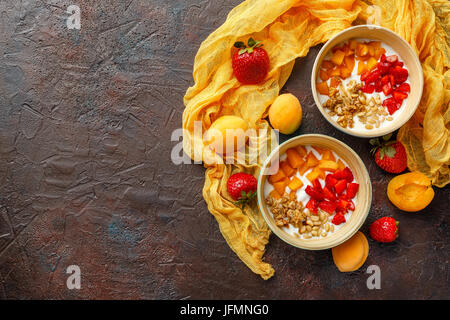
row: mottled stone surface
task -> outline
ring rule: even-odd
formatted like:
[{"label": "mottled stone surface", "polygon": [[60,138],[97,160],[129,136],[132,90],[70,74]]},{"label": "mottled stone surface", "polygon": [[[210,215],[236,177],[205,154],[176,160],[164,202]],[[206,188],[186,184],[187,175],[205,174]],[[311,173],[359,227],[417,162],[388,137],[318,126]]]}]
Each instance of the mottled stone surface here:
[{"label": "mottled stone surface", "polygon": [[[356,273],[340,274],[333,263],[330,251],[310,252],[290,247],[274,236],[267,248],[266,259],[276,270],[276,276],[267,281],[252,273],[227,246],[214,219],[208,212],[201,195],[205,170],[199,165],[175,165],[170,162],[170,152],[177,142],[171,142],[172,131],[181,126],[184,92],[192,83],[191,73],[195,54],[202,40],[225,20],[227,13],[241,0],[163,0],[53,0],[29,1],[0,1],[0,299],[56,298],[179,299],[192,298],[263,299],[449,298],[449,189],[437,189],[435,199],[427,209],[417,214],[402,213],[389,203],[385,190],[391,176],[381,171],[369,157],[368,141],[343,135],[324,120],[314,105],[309,82],[312,62],[319,49],[315,47],[306,58],[297,61],[293,74],[283,91],[292,92],[300,98],[305,114],[304,122],[298,133],[322,133],[337,137],[355,149],[362,157],[370,172],[374,188],[372,209],[362,231],[367,234],[369,223],[382,216],[390,214],[401,221],[400,239],[393,244],[384,245],[370,241],[370,254],[365,266]],[[365,269],[372,264],[378,264],[382,271],[382,290],[367,290]],[[81,31],[66,28],[67,8],[71,3],[81,6]],[[74,264],[80,266],[82,274],[81,290],[68,290],[66,268]]]}]

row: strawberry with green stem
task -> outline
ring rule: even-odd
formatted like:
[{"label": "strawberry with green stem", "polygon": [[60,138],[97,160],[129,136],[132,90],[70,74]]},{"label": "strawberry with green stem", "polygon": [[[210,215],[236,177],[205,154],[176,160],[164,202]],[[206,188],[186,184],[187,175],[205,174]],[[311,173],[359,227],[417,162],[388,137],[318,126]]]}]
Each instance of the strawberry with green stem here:
[{"label": "strawberry with green stem", "polygon": [[248,41],[247,46],[242,42],[236,42],[233,46],[239,49],[234,54],[232,58],[232,65],[234,74],[240,83],[245,84],[258,84],[263,82],[269,70],[270,61],[267,52],[262,48],[263,44],[259,41],[255,41],[252,37]]},{"label": "strawberry with green stem", "polygon": [[234,204],[239,207],[243,210],[246,204],[256,198],[257,182],[256,178],[253,175],[245,173],[238,173],[231,175],[227,182],[227,190],[232,199],[235,200]]},{"label": "strawberry with green stem", "polygon": [[393,173],[401,173],[406,169],[407,165],[407,159],[406,152],[405,148],[401,142],[393,140],[390,140],[393,134],[389,134],[382,137],[381,141],[377,138],[371,139],[369,142],[373,147],[370,154],[374,155],[375,161],[379,167],[388,172]]}]

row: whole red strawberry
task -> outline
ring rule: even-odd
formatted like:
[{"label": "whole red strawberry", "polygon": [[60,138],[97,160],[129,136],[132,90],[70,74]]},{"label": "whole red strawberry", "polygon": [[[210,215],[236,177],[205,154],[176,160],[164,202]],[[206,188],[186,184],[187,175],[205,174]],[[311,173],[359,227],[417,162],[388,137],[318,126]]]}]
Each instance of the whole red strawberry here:
[{"label": "whole red strawberry", "polygon": [[234,73],[239,82],[243,84],[259,84],[264,80],[269,70],[270,61],[267,52],[261,47],[262,45],[260,41],[256,41],[251,38],[248,41],[248,47],[242,42],[237,42],[233,45],[239,49],[232,57],[232,65]]},{"label": "whole red strawberry", "polygon": [[257,186],[257,180],[253,175],[245,173],[236,173],[231,176],[228,180],[227,185],[227,189],[230,196],[235,200],[236,200],[235,205],[239,206],[243,209],[248,202],[255,198],[256,194]]},{"label": "whole red strawberry", "polygon": [[405,148],[401,142],[397,141],[389,141],[392,135],[391,134],[383,137],[381,143],[378,138],[369,140],[374,147],[371,152],[374,154],[375,161],[379,167],[388,172],[393,173],[401,173],[406,169],[407,165],[407,159],[406,152]]},{"label": "whole red strawberry", "polygon": [[399,222],[394,219],[390,217],[383,217],[373,222],[369,229],[370,235],[373,239],[379,242],[385,242],[383,243],[393,242],[398,236],[398,228]]}]

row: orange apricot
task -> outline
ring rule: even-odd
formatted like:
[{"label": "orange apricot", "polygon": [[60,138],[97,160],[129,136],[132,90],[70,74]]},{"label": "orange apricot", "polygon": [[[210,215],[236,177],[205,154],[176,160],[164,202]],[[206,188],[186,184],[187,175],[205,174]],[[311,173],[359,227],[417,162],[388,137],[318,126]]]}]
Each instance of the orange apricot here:
[{"label": "orange apricot", "polygon": [[295,148],[291,148],[286,151],[287,156],[287,160],[291,166],[291,167],[296,168],[298,168],[303,165],[304,161],[305,162],[302,156],[297,152]]},{"label": "orange apricot", "polygon": [[339,49],[334,52],[330,60],[336,65],[341,65],[343,62],[345,56],[345,52]]},{"label": "orange apricot", "polygon": [[306,159],[306,164],[308,168],[314,167],[318,165],[319,163],[319,161],[313,153],[314,152],[309,152]]},{"label": "orange apricot", "polygon": [[311,182],[312,182],[318,178],[325,179],[325,175],[324,171],[319,168],[320,167],[315,167],[313,170],[306,175],[307,179]]},{"label": "orange apricot", "polygon": [[324,151],[322,155],[322,160],[327,160],[336,161],[335,157],[334,156],[332,151],[327,149],[327,150]]},{"label": "orange apricot", "polygon": [[281,196],[275,189],[273,190],[269,193],[269,196],[273,198],[279,200],[277,199],[281,199]]},{"label": "orange apricot", "polygon": [[[293,94],[288,93],[279,95],[272,104],[269,110],[269,120],[273,128],[279,130],[283,134],[291,134],[298,129],[301,124],[302,120],[302,110],[301,105],[299,101]],[[328,89],[327,92],[328,95]]]},{"label": "orange apricot", "polygon": [[291,181],[288,185],[288,186],[292,191],[296,191],[302,187],[303,187],[304,184],[303,183],[300,179],[295,176],[294,176]]},{"label": "orange apricot", "polygon": [[273,183],[278,182],[284,180],[286,177],[285,173],[281,169],[275,174],[270,176],[269,178],[269,182],[272,184],[275,184]]},{"label": "orange apricot", "polygon": [[285,192],[285,190],[290,181],[289,178],[286,178],[282,180],[274,183],[273,186],[276,191],[281,195],[283,195]]},{"label": "orange apricot", "polygon": [[411,172],[405,174],[399,175],[393,178],[389,183],[387,189],[387,194],[389,199],[395,206],[401,210],[409,212],[416,212],[422,210],[430,204],[434,197],[434,191],[431,185],[431,182],[429,178],[420,172]]},{"label": "orange apricot", "polygon": [[307,151],[305,147],[301,145],[300,145],[296,147],[296,150],[301,157],[305,157],[307,155]]},{"label": "orange apricot", "polygon": [[332,248],[332,252],[333,260],[339,271],[344,272],[350,272],[358,270],[364,263],[368,257],[369,247],[367,239],[364,234],[358,231],[355,235],[345,242],[336,247]]},{"label": "orange apricot", "polygon": [[321,83],[317,83],[316,86],[319,93],[323,95],[329,95],[329,89],[327,83],[328,82],[319,82]]},{"label": "orange apricot", "polygon": [[289,177],[293,176],[296,172],[296,170],[295,169],[291,167],[289,163],[285,161],[284,161],[280,163],[280,167],[281,169],[287,177]]},{"label": "orange apricot", "polygon": [[325,69],[322,69],[321,71],[320,69],[319,76],[320,77],[322,81],[327,81],[329,78],[329,76]]},{"label": "orange apricot", "polygon": [[338,165],[336,162],[329,160],[325,160],[321,159],[319,164],[318,167],[318,168],[323,170],[326,171],[334,172],[338,169]]},{"label": "orange apricot", "polygon": [[334,68],[334,64],[331,61],[325,60],[322,63],[322,67],[327,70],[332,69]]}]

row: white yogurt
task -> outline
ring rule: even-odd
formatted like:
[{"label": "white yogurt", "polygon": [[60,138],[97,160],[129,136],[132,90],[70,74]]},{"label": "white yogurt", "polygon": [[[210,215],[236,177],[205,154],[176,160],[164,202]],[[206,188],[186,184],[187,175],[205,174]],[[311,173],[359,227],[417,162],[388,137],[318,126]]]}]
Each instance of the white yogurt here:
[{"label": "white yogurt", "polygon": [[[362,123],[357,116],[353,117],[354,124],[354,128],[346,128],[357,133],[363,133],[372,131],[365,128],[365,124]],[[357,83],[361,83],[360,79],[360,75],[357,74],[358,61],[356,61],[354,68],[352,72],[351,76],[346,79],[341,79],[343,85],[346,87],[349,82],[353,80],[357,82]],[[399,61],[403,61],[398,53],[389,46],[381,42],[381,46],[386,50],[385,56],[395,55],[399,56]],[[404,105],[406,105],[408,98],[406,98],[403,102],[402,106],[392,115],[388,115],[395,119],[396,118],[401,117],[405,110]],[[365,93],[367,101],[378,94],[381,99],[382,102],[388,97],[382,92],[375,92],[375,91],[371,94]],[[318,93],[320,103],[323,105],[329,98],[327,95],[323,95]],[[380,123],[379,129],[384,128],[389,126],[395,120],[389,121],[385,120],[384,122]],[[363,42],[374,41],[371,39],[367,39],[357,38],[358,41]],[[325,60],[330,60],[331,56],[331,53],[328,53],[325,58]],[[337,123],[338,116],[336,115],[331,118]],[[410,84],[409,78],[404,82]],[[405,63],[403,67],[409,71]],[[330,80],[331,79],[327,80],[328,85],[330,85]],[[330,110],[325,109],[327,113]]]},{"label": "white yogurt", "polygon": [[[302,177],[297,170],[295,176],[300,179],[303,183],[303,187],[296,191],[297,201],[301,201],[305,207],[311,197],[304,191],[308,185],[312,185],[310,181],[306,177],[308,173],[312,171],[312,169],[307,170]],[[294,236],[295,235],[300,238],[304,238],[302,234],[299,233],[299,229],[290,224],[288,227],[282,227],[283,230],[290,234]],[[264,185],[264,198],[266,199],[274,188],[269,182],[267,178]],[[312,151],[316,158],[320,160],[322,156],[311,146],[305,146],[308,153]],[[329,235],[335,232],[341,228],[345,223],[338,225],[334,225],[334,232],[329,231],[328,234]],[[349,167],[348,164],[333,151],[332,152],[337,161],[340,159],[345,165],[345,166]],[[347,220],[348,222],[353,212],[349,210],[345,215],[346,222]],[[280,156],[280,161],[285,161],[288,155],[284,154]],[[352,200],[356,207],[357,203],[357,194]],[[320,183],[323,188],[325,185],[325,181],[319,178]],[[284,192],[291,192],[287,186]],[[273,218],[273,214],[270,208],[268,208],[270,213]],[[314,236],[310,239],[317,238],[321,238],[318,236]],[[328,221],[331,225],[331,215]],[[351,181],[357,183],[355,180]]]}]

